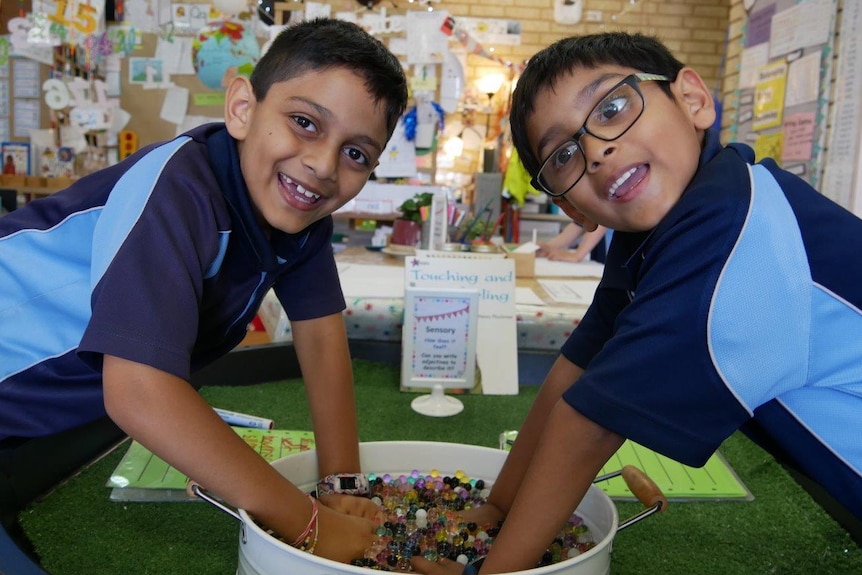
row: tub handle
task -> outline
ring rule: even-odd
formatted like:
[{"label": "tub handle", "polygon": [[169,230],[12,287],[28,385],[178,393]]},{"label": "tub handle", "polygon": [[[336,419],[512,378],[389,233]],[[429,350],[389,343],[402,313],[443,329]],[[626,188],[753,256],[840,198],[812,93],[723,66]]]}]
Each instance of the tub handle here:
[{"label": "tub handle", "polygon": [[204,488],[194,481],[190,481],[187,487],[188,492],[214,506],[223,512],[233,517],[239,521],[241,526],[241,540],[244,545],[247,541],[245,523],[237,511],[216,498],[212,495]]},{"label": "tub handle", "polygon": [[661,490],[650,477],[638,468],[631,465],[625,465],[622,469],[597,477],[594,483],[606,480],[621,475],[629,489],[638,499],[647,508],[619,524],[617,532],[657,512],[663,511],[669,503]]}]

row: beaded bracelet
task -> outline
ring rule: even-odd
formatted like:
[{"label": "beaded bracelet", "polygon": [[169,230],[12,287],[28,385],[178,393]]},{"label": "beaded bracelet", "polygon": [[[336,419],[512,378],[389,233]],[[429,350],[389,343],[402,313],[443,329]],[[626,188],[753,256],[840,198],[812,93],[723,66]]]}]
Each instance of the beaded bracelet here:
[{"label": "beaded bracelet", "polygon": [[302,533],[291,545],[291,546],[303,551],[313,554],[318,540],[318,500],[309,494],[305,494],[312,501],[312,515],[306,527]]}]

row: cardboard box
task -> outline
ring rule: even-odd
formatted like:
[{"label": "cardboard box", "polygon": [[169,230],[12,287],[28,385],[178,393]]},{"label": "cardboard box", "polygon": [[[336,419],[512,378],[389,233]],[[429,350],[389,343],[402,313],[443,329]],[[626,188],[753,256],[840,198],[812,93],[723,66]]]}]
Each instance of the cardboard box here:
[{"label": "cardboard box", "polygon": [[536,258],[535,253],[522,253],[508,252],[507,257],[514,260],[515,266],[515,272],[516,278],[531,278],[535,277],[535,264]]}]

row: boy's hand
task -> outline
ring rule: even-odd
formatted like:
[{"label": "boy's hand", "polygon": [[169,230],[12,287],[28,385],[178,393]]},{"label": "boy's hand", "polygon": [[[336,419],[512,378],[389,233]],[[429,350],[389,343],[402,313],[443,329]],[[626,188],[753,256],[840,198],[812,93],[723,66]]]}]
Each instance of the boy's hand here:
[{"label": "boy's hand", "polygon": [[369,519],[340,513],[326,506],[319,506],[317,545],[314,550],[314,555],[345,563],[364,557],[365,552],[373,543],[377,537],[375,533],[376,527],[375,523]]},{"label": "boy's hand", "polygon": [[436,563],[420,556],[414,556],[412,560],[413,569],[417,572],[426,575],[462,575],[466,567],[459,562],[441,558]]},{"label": "boy's hand", "polygon": [[484,526],[490,525],[496,527],[499,521],[504,518],[504,513],[495,505],[488,503],[465,510],[461,514],[462,519],[466,522],[475,522],[477,525]]},{"label": "boy's hand", "polygon": [[319,498],[320,503],[338,512],[375,521],[379,524],[383,522],[383,513],[379,506],[369,499],[365,497],[355,496],[343,494],[327,494]]}]

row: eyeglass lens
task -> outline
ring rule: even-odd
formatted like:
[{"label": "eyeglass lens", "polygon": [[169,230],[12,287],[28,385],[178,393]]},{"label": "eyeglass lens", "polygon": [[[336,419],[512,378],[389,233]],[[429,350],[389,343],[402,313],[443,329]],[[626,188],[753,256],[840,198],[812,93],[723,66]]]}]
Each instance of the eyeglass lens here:
[{"label": "eyeglass lens", "polygon": [[615,140],[627,131],[638,119],[644,108],[644,101],[639,91],[629,82],[630,77],[612,89],[591,111],[583,127],[575,137],[563,143],[550,154],[539,171],[538,179],[548,193],[553,196],[564,195],[582,176],[586,170],[586,158],[579,142],[585,133],[605,141]]}]

